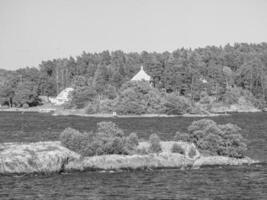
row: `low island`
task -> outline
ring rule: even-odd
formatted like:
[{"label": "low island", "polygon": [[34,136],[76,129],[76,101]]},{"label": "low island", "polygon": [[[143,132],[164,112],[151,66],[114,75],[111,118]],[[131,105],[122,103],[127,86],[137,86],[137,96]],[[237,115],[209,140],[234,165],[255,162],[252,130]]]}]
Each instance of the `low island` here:
[{"label": "low island", "polygon": [[252,164],[260,162],[245,156],[245,152],[247,148],[244,139],[240,133],[241,129],[235,125],[231,124],[220,125],[209,119],[194,121],[188,128],[188,133],[183,133],[177,132],[172,141],[161,141],[157,134],[152,134],[147,141],[139,139],[135,133],[125,136],[123,130],[118,127],[112,122],[99,122],[96,131],[83,133],[71,128],[66,128],[60,135],[60,141],[52,141],[32,143],[4,143],[0,144],[0,174],[6,174],[33,173],[59,173],[80,170],[78,171],[91,170],[119,170],[128,169],[132,170],[139,169],[172,168],[189,169],[195,169],[204,166],[233,165]]}]

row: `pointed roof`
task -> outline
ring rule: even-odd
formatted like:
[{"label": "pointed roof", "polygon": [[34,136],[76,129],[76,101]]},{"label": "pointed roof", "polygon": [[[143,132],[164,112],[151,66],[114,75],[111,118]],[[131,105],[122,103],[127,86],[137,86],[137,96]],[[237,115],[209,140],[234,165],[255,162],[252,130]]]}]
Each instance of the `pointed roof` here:
[{"label": "pointed roof", "polygon": [[130,80],[133,81],[142,81],[140,80],[150,81],[151,79],[151,78],[144,70],[142,65],[140,69],[140,71]]}]

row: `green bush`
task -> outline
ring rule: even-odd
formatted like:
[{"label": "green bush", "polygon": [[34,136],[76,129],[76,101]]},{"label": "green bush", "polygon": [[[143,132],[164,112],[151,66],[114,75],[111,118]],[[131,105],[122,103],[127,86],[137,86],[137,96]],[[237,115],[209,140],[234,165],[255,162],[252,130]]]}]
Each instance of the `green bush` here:
[{"label": "green bush", "polygon": [[127,142],[132,146],[138,146],[139,142],[139,141],[138,137],[136,133],[131,133],[127,138]]},{"label": "green bush", "polygon": [[66,128],[60,135],[60,140],[63,145],[64,146],[73,151],[80,153],[82,153],[82,151],[85,147],[87,142],[88,142],[89,136],[89,134],[84,133],[80,133],[80,132],[74,129],[70,128]]},{"label": "green bush", "polygon": [[106,122],[107,121],[104,121],[97,123],[97,133],[102,133],[106,135],[106,136],[117,137],[117,136],[119,137],[123,137],[124,135],[124,134],[123,130],[119,128],[116,124],[110,121]]},{"label": "green bush", "polygon": [[95,101],[91,102],[88,102],[84,109],[86,114],[93,114],[98,113],[99,109],[99,104]]},{"label": "green bush", "polygon": [[158,153],[162,151],[161,145],[160,143],[160,139],[158,135],[156,134],[151,134],[149,138],[149,142],[150,144],[149,148],[149,152],[154,153]]},{"label": "green bush", "polygon": [[117,99],[103,99],[105,100],[101,100],[99,104],[99,112],[102,113],[113,113],[116,109]]},{"label": "green bush", "polygon": [[129,153],[127,154],[132,154],[136,153],[136,150],[139,143],[139,139],[136,133],[132,133],[127,137],[126,138],[126,147],[125,147],[127,152]]},{"label": "green bush", "polygon": [[118,101],[116,105],[116,111],[121,114],[135,114],[156,113],[162,113],[165,111],[164,102],[164,98],[163,96],[158,89],[151,87],[149,83],[145,81],[132,81],[126,83],[122,86],[121,91],[119,95]]},{"label": "green bush", "polygon": [[147,100],[145,99],[145,95],[147,95],[151,89],[150,84],[145,81],[133,81],[131,82],[127,82],[121,87],[121,91],[119,97],[118,102],[116,106],[116,111],[121,114],[142,114],[146,113],[147,105]]},{"label": "green bush", "polygon": [[177,143],[173,144],[173,145],[171,149],[171,152],[174,153],[178,153],[184,155],[185,153],[184,149],[178,144]]},{"label": "green bush", "polygon": [[97,129],[95,133],[91,132],[87,133],[81,133],[75,129],[69,128],[65,129],[60,135],[60,140],[64,146],[84,156],[89,156],[111,154],[126,154],[124,155],[132,154],[136,149],[138,145],[138,138],[136,134],[132,134],[125,138],[123,131],[119,128],[112,122],[99,122],[97,125]]},{"label": "green bush", "polygon": [[227,90],[224,94],[222,98],[223,102],[227,104],[228,105],[234,104],[239,102],[238,101],[241,95],[240,91],[237,89],[232,88],[232,89]]},{"label": "green bush", "polygon": [[237,126],[232,124],[218,125],[213,120],[207,119],[201,119],[203,120],[194,121],[188,128],[190,138],[191,142],[195,143],[198,149],[199,149],[210,154],[228,156],[237,158],[241,158],[245,156],[245,152],[247,147],[245,140],[240,133],[241,129]]},{"label": "green bush", "polygon": [[182,133],[178,131],[177,131],[174,137],[174,141],[179,141],[190,142],[191,141],[189,136],[190,135],[186,133]]},{"label": "green bush", "polygon": [[95,89],[90,86],[83,86],[79,87],[75,87],[75,90],[71,92],[71,103],[70,103],[73,107],[78,108],[83,108],[89,104],[87,103],[94,102],[92,101],[96,98],[97,94],[95,90]]},{"label": "green bush", "polygon": [[22,107],[25,109],[29,108],[29,104],[25,103],[24,103]]},{"label": "green bush", "polygon": [[145,155],[149,153],[147,149],[144,147],[143,148],[139,148],[136,150],[136,154],[143,155]]},{"label": "green bush", "polygon": [[164,105],[165,107],[165,113],[168,114],[179,114],[190,113],[192,107],[190,99],[187,98],[183,96],[181,96],[176,93],[169,93],[171,94],[167,94],[166,97]]},{"label": "green bush", "polygon": [[211,97],[206,93],[208,92],[203,91],[202,93],[201,91],[200,98],[200,103],[203,104],[210,104],[212,100],[211,101]]},{"label": "green bush", "polygon": [[188,155],[190,158],[194,158],[196,154],[196,149],[191,147],[189,151]]},{"label": "green bush", "polygon": [[265,99],[262,97],[258,99],[254,99],[254,101],[252,102],[255,107],[262,110],[267,107],[267,105]]}]

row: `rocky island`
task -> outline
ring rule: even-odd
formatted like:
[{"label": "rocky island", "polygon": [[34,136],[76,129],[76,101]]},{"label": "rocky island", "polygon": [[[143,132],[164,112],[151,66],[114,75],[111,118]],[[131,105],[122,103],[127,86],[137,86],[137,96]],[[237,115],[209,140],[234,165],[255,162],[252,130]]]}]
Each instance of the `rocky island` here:
[{"label": "rocky island", "polygon": [[[148,169],[161,168],[182,168],[180,169],[189,168],[197,168],[209,165],[232,165],[253,164],[258,162],[247,157],[239,159],[222,156],[205,156],[198,152],[198,151],[193,144],[182,142],[161,142],[162,152],[142,155],[141,154],[131,155],[103,155],[88,157],[84,157],[77,153],[61,145],[59,141],[40,142],[26,144],[10,143],[5,143],[0,145],[0,174],[37,173],[57,173],[76,170],[82,171],[87,170],[108,170],[131,169],[143,169],[150,168]],[[177,153],[172,153],[170,147],[174,144],[180,145],[185,149],[185,154]],[[142,149],[148,147],[148,143],[142,141],[137,148]],[[193,148],[196,152],[195,156],[190,157],[189,151]]]},{"label": "rocky island", "polygon": [[68,128],[63,131],[60,136],[60,141],[53,141],[30,143],[4,143],[0,144],[0,174],[35,173],[58,173],[79,170],[79,171],[90,170],[152,169],[161,168],[195,169],[203,166],[220,165],[233,165],[252,164],[260,162],[243,155],[246,149],[242,136],[237,132],[241,129],[232,124],[218,125],[213,120],[204,119],[193,122],[188,128],[189,133],[177,133],[174,138],[174,141],[160,141],[159,137],[155,134],[151,135],[148,141],[142,141],[133,133],[126,137],[121,129],[111,122],[99,122],[97,132],[81,133],[75,129]]}]

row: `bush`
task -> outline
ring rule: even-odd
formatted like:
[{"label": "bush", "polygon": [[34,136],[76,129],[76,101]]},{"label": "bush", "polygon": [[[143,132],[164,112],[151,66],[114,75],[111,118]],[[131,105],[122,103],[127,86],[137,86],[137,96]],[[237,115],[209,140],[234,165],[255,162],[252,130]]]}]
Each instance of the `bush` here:
[{"label": "bush", "polygon": [[166,112],[165,111],[164,102],[164,98],[163,94],[161,94],[159,90],[155,88],[151,88],[151,90],[145,96],[145,101],[147,102],[147,106],[146,113],[158,114]]},{"label": "bush", "polygon": [[163,113],[165,110],[163,103],[164,105],[164,100],[163,96],[158,89],[151,87],[149,83],[145,81],[133,81],[123,84],[123,85],[121,89],[121,92],[119,96],[118,101],[116,105],[116,111],[121,114],[135,114],[156,113]]},{"label": "bush", "polygon": [[74,91],[71,94],[71,103],[70,103],[73,107],[80,108],[84,108],[89,102],[93,102],[94,98],[98,95],[97,94],[95,90],[95,89],[89,86],[84,86],[80,87],[76,87]]},{"label": "bush", "polygon": [[116,110],[117,99],[109,100],[111,99],[103,99],[105,100],[101,100],[99,104],[99,112],[102,113],[111,113]]},{"label": "bush", "polygon": [[97,132],[99,133],[103,133],[107,136],[115,137],[119,136],[117,137],[123,137],[124,135],[124,134],[123,130],[119,128],[116,124],[110,121],[106,122],[107,121],[104,121],[97,123]]},{"label": "bush", "polygon": [[178,144],[177,143],[173,144],[173,145],[171,149],[171,152],[174,153],[178,153],[184,155],[185,153],[184,149]]},{"label": "bush", "polygon": [[190,99],[187,98],[183,96],[181,96],[176,93],[169,93],[171,94],[167,94],[166,97],[164,105],[165,107],[165,112],[168,114],[179,114],[190,113],[192,107]]},{"label": "bush", "polygon": [[138,138],[136,134],[132,134],[128,137],[124,137],[123,131],[119,128],[112,122],[99,122],[97,125],[97,129],[95,133],[91,132],[87,133],[81,133],[75,129],[69,128],[65,129],[60,135],[60,140],[64,146],[84,156],[89,156],[109,154],[130,154],[135,151],[138,144]]},{"label": "bush", "polygon": [[208,92],[203,92],[205,91],[201,92],[200,97],[200,103],[203,104],[210,104],[212,101],[211,97],[206,93]]},{"label": "bush", "polygon": [[196,154],[196,152],[195,148],[193,148],[191,147],[189,151],[188,155],[190,158],[194,158]]},{"label": "bush", "polygon": [[147,102],[145,98],[145,95],[147,95],[151,89],[151,88],[148,82],[144,81],[135,81],[131,82],[126,82],[121,88],[121,93],[120,93],[118,102],[116,106],[116,111],[121,114],[142,114],[146,113],[147,106]]},{"label": "bush", "polygon": [[24,103],[22,107],[25,109],[29,108],[29,105],[26,103]]},{"label": "bush", "polygon": [[78,131],[74,129],[70,128],[66,128],[60,135],[60,140],[63,145],[64,146],[73,151],[80,153],[82,153],[82,149],[84,149],[86,145],[88,139],[89,134],[85,134],[81,133]]},{"label": "bush", "polygon": [[93,114],[98,113],[99,109],[99,103],[95,101],[91,102],[87,102],[89,103],[85,106],[84,110],[86,114]]},{"label": "bush", "polygon": [[160,140],[159,136],[156,134],[152,134],[151,136],[150,134],[149,141],[150,145],[149,148],[149,152],[156,153],[158,153],[162,151],[161,147]]},{"label": "bush", "polygon": [[231,89],[230,89],[226,91],[222,98],[223,102],[227,104],[228,105],[229,105],[233,104],[238,103],[239,98],[241,95],[240,91],[237,89],[233,89],[235,88]]},{"label": "bush", "polygon": [[139,141],[138,137],[136,133],[132,133],[127,137],[127,141],[130,145],[131,143],[131,146],[138,146],[139,142]]},{"label": "bush", "polygon": [[190,140],[191,142],[190,137],[188,133],[181,133],[178,131],[177,131],[174,137],[174,141],[179,141],[190,142]]},{"label": "bush", "polygon": [[199,149],[210,154],[228,156],[238,158],[243,158],[245,153],[247,146],[244,139],[240,133],[241,129],[237,126],[232,124],[218,125],[213,121],[209,119],[201,119],[203,120],[194,121],[188,128],[189,133],[191,142],[195,143],[198,149]]},{"label": "bush", "polygon": [[256,99],[255,98],[253,102],[252,102],[255,107],[262,110],[267,107],[267,105],[265,99],[261,97],[262,98]]},{"label": "bush", "polygon": [[144,147],[142,148],[138,148],[136,151],[137,154],[144,155],[148,154],[148,150]]},{"label": "bush", "polygon": [[136,133],[131,133],[126,139],[126,152],[127,150],[128,154],[131,154],[136,153],[136,150],[139,143],[139,141],[138,137]]}]

